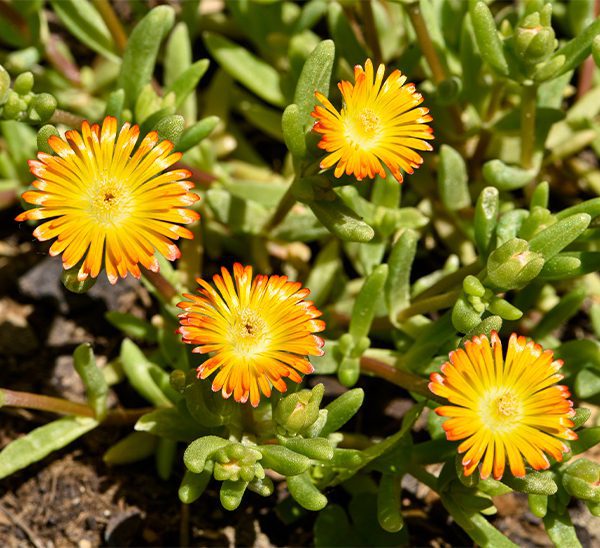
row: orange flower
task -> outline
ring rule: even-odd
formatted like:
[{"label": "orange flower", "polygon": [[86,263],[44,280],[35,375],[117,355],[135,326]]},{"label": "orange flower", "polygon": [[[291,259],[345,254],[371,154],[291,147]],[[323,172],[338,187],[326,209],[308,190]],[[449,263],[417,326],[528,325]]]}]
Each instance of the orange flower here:
[{"label": "orange flower", "polygon": [[545,452],[559,462],[569,447],[559,439],[572,440],[577,439],[577,434],[571,430],[574,412],[567,387],[555,384],[564,377],[558,373],[563,361],[553,359],[553,351],[543,351],[539,345],[513,333],[510,338],[506,358],[502,354],[502,344],[496,332],[491,333],[491,343],[484,334],[465,343],[465,350],[459,349],[450,353],[450,361],[441,366],[442,374],[432,373],[429,388],[434,394],[448,399],[453,404],[435,409],[438,415],[451,418],[442,424],[448,440],[464,440],[458,447],[459,453],[465,453],[462,461],[465,476],[472,474],[483,458],[480,476],[485,479],[492,473],[495,480],[503,476],[507,457],[513,475],[520,478],[526,474],[522,456],[536,470],[547,469],[550,465]]},{"label": "orange flower", "polygon": [[403,179],[400,169],[410,174],[422,164],[422,158],[415,150],[426,151],[433,150],[427,140],[433,139],[432,129],[425,124],[432,120],[427,108],[417,108],[424,100],[412,84],[404,84],[407,78],[397,69],[384,81],[385,66],[380,64],[375,75],[371,60],[367,59],[364,71],[361,65],[354,66],[355,84],[345,81],[338,83],[344,103],[340,112],[319,92],[314,93],[323,106],[316,106],[311,114],[316,120],[313,130],[323,135],[318,146],[330,153],[321,161],[320,168],[325,169],[337,164],[333,175],[339,178],[344,172],[361,180],[366,177],[373,178],[378,174],[382,177],[387,176],[381,162],[386,165],[396,179],[401,183]]},{"label": "orange flower", "polygon": [[57,155],[38,153],[38,160],[29,160],[30,170],[38,179],[32,184],[37,190],[27,191],[22,196],[25,201],[37,206],[18,215],[16,221],[51,219],[37,227],[33,234],[41,241],[57,238],[49,249],[52,256],[62,253],[63,268],[69,269],[81,262],[77,278],[83,282],[88,276],[97,277],[104,263],[109,281],[114,284],[120,276],[124,278],[129,272],[139,279],[141,273],[139,263],[151,271],[159,271],[155,250],[172,261],[181,255],[173,240],[192,237],[192,233],[180,225],[196,221],[200,215],[187,208],[200,198],[189,191],[194,185],[186,180],[191,173],[184,169],[162,172],[181,158],[181,153],[172,153],[173,144],[165,140],[160,142],[156,131],[149,132],[133,153],[139,134],[139,126],[125,123],[117,135],[117,120],[106,116],[101,127],[83,121],[81,133],[74,130],[67,131],[64,140],[56,136],[49,137],[48,143]]},{"label": "orange flower", "polygon": [[253,407],[258,405],[261,392],[269,398],[272,385],[281,392],[286,392],[285,376],[295,382],[301,382],[300,373],[308,374],[314,370],[306,356],[322,356],[323,339],[313,334],[325,330],[324,322],[316,319],[322,314],[310,301],[303,300],[309,293],[309,289],[302,289],[300,282],[289,282],[286,276],[272,276],[258,275],[252,281],[252,268],[235,263],[233,270],[233,280],[227,269],[221,267],[221,275],[213,276],[214,288],[202,279],[196,280],[201,287],[198,295],[183,295],[192,302],[185,301],[178,304],[185,312],[179,315],[181,326],[178,331],[183,337],[183,342],[198,346],[192,351],[200,354],[213,353],[211,357],[197,368],[198,377],[204,379],[219,370],[212,384],[213,391],[221,390],[223,397],[228,398],[233,394],[235,400],[244,403],[249,399]]}]

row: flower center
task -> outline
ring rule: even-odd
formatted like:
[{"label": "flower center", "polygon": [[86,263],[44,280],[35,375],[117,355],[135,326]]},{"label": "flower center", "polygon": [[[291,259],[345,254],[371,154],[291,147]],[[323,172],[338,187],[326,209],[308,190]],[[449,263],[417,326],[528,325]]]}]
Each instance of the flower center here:
[{"label": "flower center", "polygon": [[513,394],[509,393],[502,396],[497,399],[497,408],[499,416],[507,418],[512,417],[518,414],[518,402],[516,398]]},{"label": "flower center", "polygon": [[500,391],[495,391],[487,397],[482,399],[479,410],[482,421],[488,428],[494,432],[506,432],[511,430],[518,425],[522,416],[521,402],[514,394],[504,389]]},{"label": "flower center", "polygon": [[239,354],[247,356],[251,356],[264,350],[268,341],[267,335],[268,331],[266,322],[258,312],[248,308],[241,310],[235,318],[231,327],[230,334],[232,345]]},{"label": "flower center", "polygon": [[377,142],[377,138],[381,128],[380,118],[372,109],[363,109],[350,118],[346,127],[346,137],[350,144],[356,147],[368,149],[374,146]]},{"label": "flower center", "polygon": [[122,221],[130,216],[133,205],[133,200],[128,188],[119,181],[110,178],[106,176],[100,178],[91,188],[89,200],[89,211],[92,217],[99,223],[106,226],[112,226],[117,225]]}]

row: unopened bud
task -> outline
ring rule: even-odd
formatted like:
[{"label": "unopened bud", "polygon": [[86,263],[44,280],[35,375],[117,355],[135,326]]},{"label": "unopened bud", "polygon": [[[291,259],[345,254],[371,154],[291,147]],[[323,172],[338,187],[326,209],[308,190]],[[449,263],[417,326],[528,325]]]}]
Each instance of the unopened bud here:
[{"label": "unopened bud", "polygon": [[546,60],[554,51],[558,45],[553,28],[550,24],[551,8],[551,4],[546,4],[542,11],[532,13],[526,17],[517,28],[514,35],[514,48],[521,61],[527,65],[536,65]]},{"label": "unopened bud", "polygon": [[568,493],[580,499],[592,502],[594,504],[600,504],[600,464],[596,463],[584,458],[580,458],[569,465],[564,474],[562,480],[563,485]]},{"label": "unopened bud", "polygon": [[537,276],[541,270],[544,264],[543,256],[539,253],[530,251],[528,242],[517,238],[513,238],[498,248],[490,254],[487,264],[487,271],[488,281],[498,288],[503,290],[516,289],[523,287]]},{"label": "unopened bud", "polygon": [[4,105],[2,114],[4,118],[10,120],[14,120],[22,117],[23,113],[27,108],[27,104],[17,93],[12,90],[9,90],[8,97]]},{"label": "unopened bud", "polygon": [[315,386],[312,390],[302,390],[296,393],[288,395],[279,402],[273,414],[274,419],[283,432],[294,435],[311,426],[318,419],[320,405],[324,392],[324,385],[320,384]]},{"label": "unopened bud", "polygon": [[30,109],[30,116],[35,113],[41,122],[45,122],[49,120],[54,113],[57,107],[57,101],[55,97],[48,93],[41,93],[36,95],[31,102]]},{"label": "unopened bud", "polygon": [[34,75],[30,72],[23,72],[16,77],[13,86],[14,91],[20,95],[25,95],[31,91],[33,87],[34,83]]}]

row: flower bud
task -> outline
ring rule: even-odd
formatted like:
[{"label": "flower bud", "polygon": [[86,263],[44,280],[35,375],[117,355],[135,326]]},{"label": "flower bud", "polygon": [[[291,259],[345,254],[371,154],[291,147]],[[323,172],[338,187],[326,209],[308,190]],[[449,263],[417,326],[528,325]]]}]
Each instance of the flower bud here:
[{"label": "flower bud", "polygon": [[535,65],[544,61],[553,53],[557,46],[557,42],[554,31],[550,24],[551,10],[551,5],[547,3],[541,11],[532,13],[525,17],[516,30],[513,39],[514,49],[517,55],[523,63],[530,66]]},{"label": "flower bud", "polygon": [[232,443],[215,451],[214,458],[215,462],[213,474],[215,478],[220,481],[235,481],[242,480],[248,482],[256,477],[260,478],[264,478],[264,469],[256,462],[262,458],[262,454],[255,449],[243,445],[239,443]]},{"label": "flower bud", "polygon": [[563,485],[568,493],[580,499],[592,502],[594,504],[600,504],[600,464],[596,463],[584,458],[580,458],[569,465],[563,476]]},{"label": "flower bud", "polygon": [[320,384],[315,386],[312,390],[302,390],[296,393],[288,395],[280,401],[274,411],[273,416],[280,432],[284,434],[295,435],[312,425],[318,417],[320,404],[324,393],[324,385]]},{"label": "flower bud", "polygon": [[4,105],[2,115],[4,119],[10,120],[14,120],[22,117],[23,112],[27,109],[27,103],[13,90],[9,90],[8,97]]},{"label": "flower bud", "polygon": [[503,290],[516,289],[523,287],[537,276],[541,270],[544,264],[543,256],[539,253],[530,251],[528,242],[517,238],[513,238],[492,252],[488,258],[487,267],[487,280],[496,287]]},{"label": "flower bud", "polygon": [[13,90],[20,95],[25,95],[29,93],[32,89],[34,84],[34,75],[30,72],[23,72],[16,77],[13,86]]},{"label": "flower bud", "polygon": [[31,119],[39,118],[39,121],[44,122],[48,121],[54,113],[57,107],[57,101],[54,96],[48,93],[41,93],[36,95],[31,102],[29,115]]}]

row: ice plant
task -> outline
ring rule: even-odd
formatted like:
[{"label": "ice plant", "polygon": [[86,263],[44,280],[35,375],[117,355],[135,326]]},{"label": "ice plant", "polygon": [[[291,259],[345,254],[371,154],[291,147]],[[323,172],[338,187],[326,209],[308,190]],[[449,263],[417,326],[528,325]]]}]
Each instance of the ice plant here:
[{"label": "ice plant", "polygon": [[62,253],[63,268],[70,269],[79,264],[78,279],[85,280],[88,276],[97,277],[104,264],[109,281],[114,284],[119,277],[125,277],[128,272],[139,278],[141,273],[139,265],[155,272],[159,268],[155,249],[171,261],[179,257],[179,250],[172,240],[192,237],[192,232],[180,225],[196,221],[200,215],[187,208],[200,198],[190,191],[194,184],[186,180],[191,174],[184,168],[163,172],[180,159],[182,153],[172,153],[173,144],[165,140],[160,142],[156,130],[148,133],[134,152],[140,131],[138,126],[125,123],[117,133],[117,119],[107,116],[101,126],[84,121],[80,132],[73,130],[67,131],[64,140],[57,136],[48,138],[48,144],[57,155],[38,153],[38,159],[29,161],[30,171],[38,178],[33,184],[36,190],[27,191],[22,196],[25,201],[36,206],[20,214],[16,221],[50,219],[35,229],[34,236],[41,241],[56,238],[49,250],[52,256]]},{"label": "ice plant", "polygon": [[297,282],[289,282],[286,276],[272,276],[258,275],[252,280],[252,268],[236,263],[233,268],[233,278],[227,269],[221,267],[221,275],[213,275],[214,288],[204,280],[198,279],[200,287],[197,294],[184,294],[188,300],[177,305],[185,311],[180,316],[180,333],[185,343],[197,345],[192,352],[213,354],[197,368],[198,377],[204,379],[218,370],[212,384],[212,389],[243,403],[249,400],[254,407],[258,405],[261,393],[269,397],[273,386],[282,393],[287,389],[284,377],[296,382],[301,382],[301,373],[310,373],[314,370],[306,356],[322,356],[323,339],[313,334],[325,330],[324,322],[317,319],[322,313],[305,297],[310,293]]},{"label": "ice plant", "polygon": [[450,353],[450,361],[441,366],[442,374],[432,373],[429,388],[432,392],[449,400],[451,404],[436,408],[437,415],[450,418],[442,424],[448,440],[464,440],[458,447],[459,454],[465,453],[462,461],[465,476],[471,475],[482,460],[481,477],[486,479],[492,472],[494,479],[501,479],[507,458],[513,476],[521,477],[525,475],[524,458],[536,470],[547,469],[550,465],[545,452],[559,462],[568,448],[560,439],[577,440],[577,435],[569,428],[574,425],[570,419],[574,414],[567,387],[555,384],[564,377],[558,373],[563,361],[553,359],[553,352],[512,333],[505,358],[502,353],[502,344],[497,334],[492,332],[490,341],[484,334],[466,342],[464,350],[458,349]]},{"label": "ice plant", "polygon": [[413,84],[405,84],[407,78],[397,69],[384,81],[385,66],[380,64],[375,75],[371,60],[367,58],[364,69],[359,64],[354,68],[355,84],[345,81],[337,83],[343,98],[343,106],[339,112],[323,94],[316,92],[316,97],[325,107],[317,105],[311,114],[317,120],[312,129],[323,135],[318,146],[330,153],[321,161],[320,168],[325,169],[337,164],[333,175],[338,178],[344,173],[355,176],[359,181],[366,177],[373,178],[377,175],[386,176],[382,163],[386,165],[396,179],[401,183],[403,179],[400,169],[410,174],[424,162],[416,150],[425,151],[433,150],[427,140],[433,139],[432,128],[425,124],[432,120],[427,108],[419,107],[423,100],[421,94],[417,93]]}]

